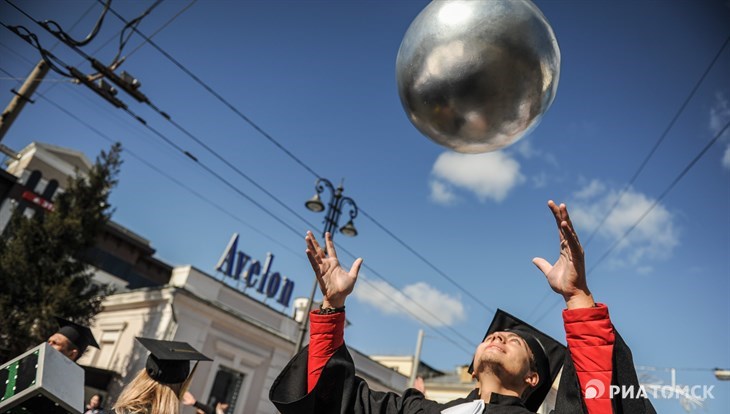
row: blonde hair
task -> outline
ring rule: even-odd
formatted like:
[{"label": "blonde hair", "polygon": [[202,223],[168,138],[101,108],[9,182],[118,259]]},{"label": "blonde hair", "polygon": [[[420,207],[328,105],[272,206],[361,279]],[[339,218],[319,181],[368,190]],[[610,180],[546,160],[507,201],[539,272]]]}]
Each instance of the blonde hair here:
[{"label": "blonde hair", "polygon": [[179,414],[180,403],[177,393],[181,387],[181,384],[163,384],[156,381],[149,376],[144,368],[135,377],[122,391],[113,408],[116,414]]}]

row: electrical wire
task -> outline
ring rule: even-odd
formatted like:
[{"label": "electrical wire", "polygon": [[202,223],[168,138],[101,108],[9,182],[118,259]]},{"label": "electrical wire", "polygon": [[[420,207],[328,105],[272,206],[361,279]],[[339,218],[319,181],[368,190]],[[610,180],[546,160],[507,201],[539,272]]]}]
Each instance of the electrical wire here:
[{"label": "electrical wire", "polygon": [[[72,83],[73,81],[69,79],[43,79],[42,82],[45,83]],[[26,79],[27,78],[15,78],[11,77],[7,76],[9,77],[0,77],[0,80],[5,80],[22,81]]]},{"label": "electrical wire", "polygon": [[[69,31],[74,30],[80,23],[91,11],[95,7],[95,3],[91,3],[84,13],[82,13],[76,21],[70,26]],[[53,51],[61,42],[60,40],[54,43],[49,49],[49,51]]]},{"label": "electrical wire", "polygon": [[[320,178],[321,176],[284,146],[250,118],[244,114],[237,108],[190,70],[153,41],[147,36],[134,27],[133,30],[155,49],[207,91],[221,102],[243,120],[268,140],[316,178]],[[112,8],[110,8],[111,13],[123,22],[128,23],[125,19]]]},{"label": "electrical wire", "polygon": [[[166,21],[161,27],[154,31],[150,38],[154,37],[171,24],[175,20],[197,2],[197,0],[191,0],[191,2],[186,5],[171,18]],[[114,34],[98,46],[90,55],[96,55],[113,40],[121,35],[123,28],[118,33]],[[127,54],[115,65],[114,70],[116,70],[125,61],[143,46],[147,43],[143,40],[137,47]],[[72,26],[72,28],[76,26],[86,14],[88,14],[93,6],[93,2],[91,6]],[[93,81],[103,76],[98,73],[88,76]],[[57,85],[51,85],[42,92],[46,94]],[[49,49],[52,50],[60,43],[64,43],[60,40],[56,40],[58,41]],[[82,60],[74,66],[78,66],[84,61]]]},{"label": "electrical wire", "polygon": [[[57,36],[61,38],[64,43],[73,45],[77,47],[85,46],[95,38],[99,31],[103,23],[103,21],[111,5],[111,0],[109,0],[104,4],[104,8],[92,30],[85,39],[78,41],[65,32],[59,24],[53,20],[45,20],[42,24],[49,28],[49,30],[54,32]],[[13,4],[6,0],[6,2],[12,5]]]},{"label": "electrical wire", "polygon": [[[287,251],[296,257],[301,257],[301,252],[297,252],[287,245],[275,239],[265,232],[231,212],[196,190],[158,167],[153,163],[145,159],[130,149],[126,148],[123,151],[128,154],[138,161],[165,178],[190,193],[198,199],[226,215],[242,224],[259,235],[273,242]],[[54,107],[90,130],[108,142],[112,144],[118,141],[113,139],[62,106],[51,100],[43,94],[37,94],[37,96]],[[6,70],[0,67],[0,71],[10,76]],[[302,261],[309,263],[303,257]]]},{"label": "electrical wire", "polygon": [[131,56],[142,47],[149,42],[149,40],[158,34],[167,27],[175,20],[197,2],[197,0],[191,0],[190,2],[174,15],[160,27],[149,36],[144,38],[142,42],[126,55],[122,60],[125,60]]},{"label": "electrical wire", "polygon": [[[151,13],[163,0],[158,0],[140,15],[125,25],[120,34],[118,50],[115,56],[109,66],[113,71],[122,63],[124,59],[120,60],[120,57],[127,43],[136,29],[143,19]],[[124,35],[125,33],[130,28],[132,29],[125,39]]]},{"label": "electrical wire", "polygon": [[396,241],[426,264],[432,269],[473,300],[491,313],[496,313],[496,309],[493,308],[485,303],[468,290],[463,287],[423,256],[384,226],[364,210],[360,209],[360,211],[364,216],[368,218],[382,230]]},{"label": "electrical wire", "polygon": [[48,65],[50,69],[64,77],[69,78],[73,77],[70,73],[65,72],[54,63],[60,60],[49,51],[43,48],[37,36],[32,32],[23,26],[10,26],[1,21],[0,24],[13,33],[28,43],[39,51],[44,62]]}]

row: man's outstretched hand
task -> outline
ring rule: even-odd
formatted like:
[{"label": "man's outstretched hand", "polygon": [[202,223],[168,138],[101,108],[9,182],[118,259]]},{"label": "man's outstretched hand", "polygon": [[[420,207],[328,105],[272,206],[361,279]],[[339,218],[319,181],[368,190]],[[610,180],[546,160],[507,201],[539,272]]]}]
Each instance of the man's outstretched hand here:
[{"label": "man's outstretched hand", "polygon": [[360,267],[363,261],[362,258],[357,258],[348,272],[340,265],[330,232],[325,234],[326,252],[320,247],[311,231],[308,231],[305,240],[307,246],[306,253],[319,284],[322,293],[324,297],[322,306],[325,308],[336,308],[344,306],[346,297],[351,293],[355,285]]},{"label": "man's outstretched hand", "polygon": [[569,309],[591,307],[596,305],[586,283],[584,252],[569,216],[565,204],[556,205],[551,199],[548,204],[557,222],[560,244],[560,254],[556,262],[552,265],[545,259],[538,257],[534,258],[533,262],[544,274],[551,288],[557,293],[562,295]]}]

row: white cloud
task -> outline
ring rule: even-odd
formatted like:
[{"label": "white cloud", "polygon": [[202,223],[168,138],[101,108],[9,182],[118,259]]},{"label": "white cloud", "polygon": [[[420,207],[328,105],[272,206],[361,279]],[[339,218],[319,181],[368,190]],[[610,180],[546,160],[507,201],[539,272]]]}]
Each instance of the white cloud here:
[{"label": "white cloud", "polygon": [[544,188],[547,186],[548,182],[548,175],[544,172],[542,172],[532,177],[531,178],[534,188]]},{"label": "white cloud", "polygon": [[730,145],[726,146],[724,154],[722,160],[722,166],[727,169],[730,169]]},{"label": "white cloud", "polygon": [[431,180],[430,183],[431,191],[430,196],[432,200],[439,204],[450,205],[455,203],[457,199],[455,194],[445,183],[435,180]]},{"label": "white cloud", "polygon": [[531,141],[527,140],[521,140],[513,147],[515,152],[522,156],[522,157],[526,159],[530,159],[534,157],[539,155],[538,151],[534,149],[533,144],[532,146]]},{"label": "white cloud", "polygon": [[535,149],[533,145],[531,140],[526,139],[520,141],[512,147],[512,151],[526,159],[529,160],[537,157],[543,161],[555,167],[559,166],[556,158],[553,154],[549,153],[539,150]]},{"label": "white cloud", "polygon": [[[463,154],[451,152],[444,152],[437,158],[432,169],[433,178],[431,186],[431,198],[436,200],[445,193],[453,195],[455,187],[471,192],[482,202],[489,199],[499,202],[505,198],[511,189],[525,181],[525,177],[520,172],[520,164],[514,159],[502,152],[494,152],[479,154]],[[434,193],[435,189],[442,194]],[[435,186],[434,182],[441,184]]]},{"label": "white cloud", "polygon": [[589,199],[594,197],[606,191],[606,186],[598,180],[594,179],[587,185],[582,189],[575,193],[574,196],[579,199]]},{"label": "white cloud", "polygon": [[[427,320],[434,326],[449,326],[466,319],[465,311],[460,298],[451,296],[438,290],[423,282],[407,285],[401,291],[394,288],[386,282],[379,280],[365,279],[361,274],[359,282],[366,282],[357,284],[353,294],[356,299],[364,303],[371,305],[377,310],[386,314],[406,316],[416,320],[413,314],[418,315],[422,320]],[[394,305],[396,303],[402,306]]]},{"label": "white cloud", "polygon": [[[597,235],[612,244],[621,240],[614,253],[615,263],[634,266],[641,265],[641,272],[651,271],[651,266],[647,265],[646,260],[667,258],[679,243],[679,233],[674,216],[663,204],[657,204],[625,238],[622,237],[645,213],[655,201],[647,196],[629,188],[623,195],[616,206],[598,230]],[[591,233],[614,205],[619,195],[618,190],[606,190],[607,186],[597,180],[593,180],[577,193],[576,200],[570,207],[572,221],[577,227],[588,229]]]}]

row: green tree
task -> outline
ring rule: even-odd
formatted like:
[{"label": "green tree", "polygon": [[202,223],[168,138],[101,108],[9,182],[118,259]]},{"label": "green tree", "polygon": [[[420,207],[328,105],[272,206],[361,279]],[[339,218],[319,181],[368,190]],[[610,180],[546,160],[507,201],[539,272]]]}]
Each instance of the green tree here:
[{"label": "green tree", "polygon": [[111,190],[116,184],[121,164],[121,144],[115,143],[108,152],[102,151],[88,174],[70,178],[64,191],[55,197],[53,211],[28,218],[21,214],[15,214],[6,230],[0,237],[0,316],[0,363],[11,359],[46,340],[58,328],[53,316],[59,316],[83,324],[88,324],[99,311],[104,297],[112,292],[111,286],[92,283],[92,272],[84,259],[87,252],[95,243],[97,237],[110,218],[112,211],[107,201]]}]

